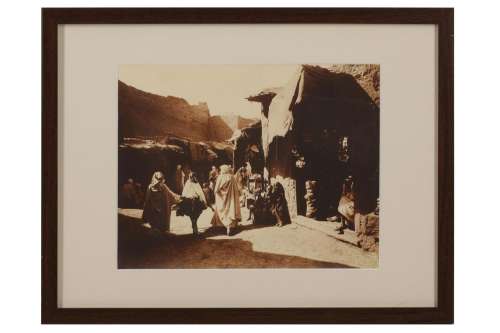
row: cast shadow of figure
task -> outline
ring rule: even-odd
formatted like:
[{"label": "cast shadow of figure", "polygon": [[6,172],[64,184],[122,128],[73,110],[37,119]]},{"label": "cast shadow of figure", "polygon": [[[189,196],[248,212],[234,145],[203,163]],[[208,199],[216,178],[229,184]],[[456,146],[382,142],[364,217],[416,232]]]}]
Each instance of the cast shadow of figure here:
[{"label": "cast shadow of figure", "polygon": [[[236,238],[223,238],[217,239],[195,238],[191,235],[179,235],[165,234],[146,227],[136,218],[119,214],[118,237],[118,269],[170,268],[180,269],[205,268],[353,268],[344,264],[315,260],[297,256],[255,251],[252,242]],[[247,226],[244,230],[258,229],[267,226]],[[217,231],[208,229],[204,237],[210,237],[212,232]]]}]

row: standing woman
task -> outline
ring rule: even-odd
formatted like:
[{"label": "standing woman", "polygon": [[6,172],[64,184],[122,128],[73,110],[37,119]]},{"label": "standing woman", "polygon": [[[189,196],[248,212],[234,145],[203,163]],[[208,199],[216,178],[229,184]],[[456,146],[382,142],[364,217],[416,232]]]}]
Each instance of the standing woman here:
[{"label": "standing woman", "polygon": [[271,206],[271,211],[275,218],[277,227],[281,227],[291,223],[291,219],[289,213],[287,202],[286,200],[284,188],[281,183],[277,182],[271,186],[270,200]]},{"label": "standing woman", "polygon": [[182,201],[181,205],[180,210],[178,210],[179,215],[188,215],[191,219],[193,234],[194,236],[198,236],[197,220],[203,211],[207,206],[207,201],[204,193],[198,181],[196,174],[192,172],[188,175],[188,179],[184,185],[184,188],[182,194]]},{"label": "standing woman", "polygon": [[146,194],[142,219],[146,222],[150,224],[152,228],[159,230],[163,232],[170,231],[171,206],[180,200],[180,197],[169,189],[165,183],[164,175],[160,171],[156,171],[152,176],[151,183],[148,187]]}]

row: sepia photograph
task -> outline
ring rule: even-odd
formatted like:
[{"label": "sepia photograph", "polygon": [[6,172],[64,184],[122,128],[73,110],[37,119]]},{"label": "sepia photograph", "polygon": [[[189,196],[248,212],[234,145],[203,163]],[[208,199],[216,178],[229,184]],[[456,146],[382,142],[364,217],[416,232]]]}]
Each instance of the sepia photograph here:
[{"label": "sepia photograph", "polygon": [[[41,131],[17,130],[10,137],[24,140],[28,131],[41,134],[41,233],[32,243],[42,245],[36,264],[15,266],[41,268],[41,316],[42,324],[446,324],[454,323],[455,226],[454,215],[454,150],[454,8],[343,7],[313,8],[219,7],[215,8],[159,7],[95,8],[53,7],[41,9],[41,73]],[[25,193],[25,185],[7,186]]]},{"label": "sepia photograph", "polygon": [[380,111],[380,66],[376,64],[287,64],[209,65],[127,64],[118,68],[118,220],[118,269],[303,268],[377,268],[379,264],[380,199],[379,193]]}]

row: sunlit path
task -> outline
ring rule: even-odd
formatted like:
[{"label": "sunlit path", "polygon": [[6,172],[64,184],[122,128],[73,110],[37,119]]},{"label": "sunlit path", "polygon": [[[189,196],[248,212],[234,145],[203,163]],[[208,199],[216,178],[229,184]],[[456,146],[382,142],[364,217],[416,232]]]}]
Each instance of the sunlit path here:
[{"label": "sunlit path", "polygon": [[[120,238],[124,242],[119,248],[119,268],[126,268],[302,268],[308,267],[327,268],[346,268],[350,267],[371,268],[378,266],[378,256],[337,240],[318,231],[308,229],[296,224],[292,224],[281,228],[273,226],[254,226],[244,221],[235,235],[226,237],[223,230],[209,229],[212,212],[208,209],[204,211],[198,223],[202,238],[198,240],[191,235],[191,225],[187,217],[177,217],[173,211],[170,234],[162,234],[151,229],[140,222],[141,210],[120,210],[119,220],[120,226]],[[243,210],[243,220],[246,219],[247,210]]]}]

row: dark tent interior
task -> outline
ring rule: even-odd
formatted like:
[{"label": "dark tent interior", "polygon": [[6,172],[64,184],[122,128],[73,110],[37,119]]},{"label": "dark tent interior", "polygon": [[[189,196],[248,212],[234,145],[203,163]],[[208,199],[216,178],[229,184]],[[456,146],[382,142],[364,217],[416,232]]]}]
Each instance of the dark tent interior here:
[{"label": "dark tent interior", "polygon": [[[348,176],[352,176],[354,180],[355,203],[356,211],[365,214],[374,210],[379,193],[379,108],[352,75],[341,73],[333,73],[322,67],[302,66],[302,73],[295,87],[289,110],[293,115],[293,125],[285,136],[275,136],[270,142],[266,164],[271,177],[290,177],[296,180],[297,198],[297,212],[303,215],[305,211],[305,181],[316,180],[318,185],[318,207],[320,216],[325,217],[335,213],[341,196],[343,180]],[[268,118],[269,106],[277,93],[265,91],[248,99],[262,103],[262,116]],[[305,161],[302,165],[297,160]]]}]

